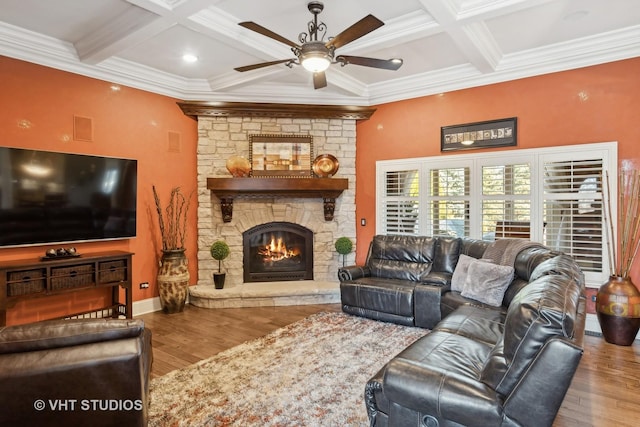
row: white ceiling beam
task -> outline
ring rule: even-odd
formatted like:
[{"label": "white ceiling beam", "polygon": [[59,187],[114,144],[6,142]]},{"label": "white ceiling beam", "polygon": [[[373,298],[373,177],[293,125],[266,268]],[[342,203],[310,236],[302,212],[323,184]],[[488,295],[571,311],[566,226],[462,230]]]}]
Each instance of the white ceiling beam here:
[{"label": "white ceiling beam", "polygon": [[74,44],[80,60],[86,63],[95,65],[117,54],[127,48],[150,38],[174,25],[175,21],[171,19],[159,18],[147,12],[137,8],[131,8],[97,31],[93,32]]},{"label": "white ceiling beam", "polygon": [[142,42],[176,25],[184,25],[188,26],[190,17],[194,14],[207,7],[219,2],[221,0],[186,0],[179,3],[174,7],[162,0],[126,0],[135,7],[129,8],[114,20],[83,38],[74,45],[81,61],[94,65],[118,54],[127,48]]},{"label": "white ceiling beam", "polygon": [[340,48],[340,53],[353,53],[361,50],[374,49],[378,50],[395,46],[399,44],[406,43],[443,32],[441,26],[436,22],[423,10],[418,10],[390,20],[386,21],[384,26],[367,35],[348,44],[347,46]]},{"label": "white ceiling beam", "polygon": [[260,81],[267,81],[275,76],[289,72],[291,72],[288,68],[272,66],[241,73],[234,71],[230,71],[220,75],[213,76],[208,79],[209,84],[212,91],[219,91],[242,87],[245,87]]},{"label": "white ceiling beam", "polygon": [[458,11],[455,6],[451,1],[438,0],[419,0],[429,13],[441,26],[443,31],[447,33],[470,63],[483,73],[489,73],[495,70],[498,65],[502,55],[501,51],[496,41],[486,27],[483,22],[469,22],[462,25],[458,19]]}]

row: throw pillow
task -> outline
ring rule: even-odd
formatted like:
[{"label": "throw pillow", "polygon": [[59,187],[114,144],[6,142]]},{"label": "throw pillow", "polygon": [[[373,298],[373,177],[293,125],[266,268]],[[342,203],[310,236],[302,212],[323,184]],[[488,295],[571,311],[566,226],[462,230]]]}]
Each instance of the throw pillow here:
[{"label": "throw pillow", "polygon": [[505,266],[476,260],[469,265],[467,275],[461,295],[489,305],[499,307],[502,303],[506,289],[513,280],[514,270],[513,266]]},{"label": "throw pillow", "polygon": [[453,291],[462,292],[467,276],[469,267],[472,262],[477,261],[477,259],[468,255],[460,254],[458,260],[457,264],[454,270],[451,281],[451,290]]}]

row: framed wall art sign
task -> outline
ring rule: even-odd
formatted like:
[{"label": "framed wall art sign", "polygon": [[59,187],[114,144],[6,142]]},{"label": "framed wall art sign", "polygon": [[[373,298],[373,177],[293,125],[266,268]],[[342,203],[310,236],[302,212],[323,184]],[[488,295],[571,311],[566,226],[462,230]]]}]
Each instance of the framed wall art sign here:
[{"label": "framed wall art sign", "polygon": [[249,152],[251,167],[251,176],[260,177],[293,177],[291,176],[303,177],[312,176],[312,164],[313,154],[312,137],[304,135],[250,135],[250,143]]},{"label": "framed wall art sign", "polygon": [[495,120],[457,125],[441,127],[441,151],[447,151],[468,149],[513,146],[517,145],[517,117]]}]

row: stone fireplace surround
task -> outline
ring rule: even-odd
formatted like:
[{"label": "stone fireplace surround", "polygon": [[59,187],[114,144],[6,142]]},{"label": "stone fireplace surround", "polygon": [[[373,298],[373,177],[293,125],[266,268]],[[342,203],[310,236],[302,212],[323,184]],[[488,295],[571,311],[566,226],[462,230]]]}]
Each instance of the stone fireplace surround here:
[{"label": "stone fireplace surround", "polygon": [[[339,285],[336,272],[342,261],[334,246],[337,237],[346,236],[355,241],[355,176],[356,120],[370,117],[374,110],[361,110],[356,107],[334,107],[328,115],[326,107],[315,109],[311,106],[277,106],[271,109],[268,104],[260,104],[260,108],[237,108],[239,104],[231,104],[234,110],[192,104],[180,104],[185,114],[197,116],[199,137],[197,157],[198,191],[198,284],[190,288],[190,302],[197,306],[214,308],[327,303],[340,302]],[[332,154],[339,160],[339,169],[335,178],[348,178],[349,186],[336,201],[333,221],[325,221],[322,198],[236,198],[233,203],[233,220],[224,224],[220,208],[220,200],[207,189],[207,178],[231,177],[226,168],[227,159],[235,154],[249,158],[249,138],[251,134],[311,135],[313,139],[313,157],[322,154]],[[275,221],[292,222],[312,230],[314,237],[314,280],[275,282],[243,283],[243,232],[255,226]],[[217,239],[224,239],[230,245],[231,255],[222,263],[227,275],[224,290],[214,289],[212,275],[217,269],[217,262],[209,255],[209,246]],[[235,178],[240,179],[262,179],[258,178]]]}]

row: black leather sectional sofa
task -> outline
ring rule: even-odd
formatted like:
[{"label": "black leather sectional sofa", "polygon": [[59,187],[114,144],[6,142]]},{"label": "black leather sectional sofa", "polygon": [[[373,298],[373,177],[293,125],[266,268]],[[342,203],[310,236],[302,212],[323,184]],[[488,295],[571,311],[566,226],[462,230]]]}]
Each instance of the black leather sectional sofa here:
[{"label": "black leather sectional sofa", "polygon": [[572,258],[529,241],[514,238],[490,242],[462,238],[416,236],[374,236],[365,265],[344,267],[339,270],[343,312],[375,319],[431,329],[429,334],[402,350],[365,385],[365,398],[371,426],[424,426],[428,427],[491,426],[551,426],[581,359],[585,321],[584,276]]}]

